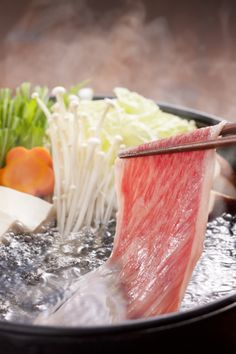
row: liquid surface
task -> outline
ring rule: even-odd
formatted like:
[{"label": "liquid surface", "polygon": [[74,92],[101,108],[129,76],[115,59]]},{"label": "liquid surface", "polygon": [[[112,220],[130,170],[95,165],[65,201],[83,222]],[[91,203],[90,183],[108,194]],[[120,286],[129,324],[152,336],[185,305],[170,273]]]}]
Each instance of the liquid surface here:
[{"label": "liquid surface", "polygon": [[[109,223],[108,227],[103,227],[96,231],[86,228],[78,233],[70,235],[66,243],[61,241],[56,229],[52,226],[47,228],[41,233],[34,235],[21,235],[10,233],[5,236],[3,242],[0,246],[0,320],[31,323],[39,314],[60,302],[67,294],[67,289],[81,276],[97,268],[105,262],[111,253],[115,229],[115,220]],[[224,214],[208,223],[204,251],[194,271],[192,279],[188,286],[182,305],[181,310],[191,309],[197,305],[206,304],[236,290],[236,217],[229,214]]]},{"label": "liquid surface", "polygon": [[223,215],[208,223],[203,252],[201,257],[192,275],[192,279],[188,285],[182,304],[181,309],[190,309],[197,305],[202,305],[208,303],[232,292],[236,291],[236,217],[229,214],[223,214]]},{"label": "liquid surface", "polygon": [[1,245],[0,243],[0,320],[4,320],[20,322],[31,323],[40,312],[44,311],[60,302],[66,295],[67,290],[71,285],[83,275],[97,268],[105,262],[111,253],[115,230],[115,222],[111,221],[107,227],[102,227],[96,232],[87,228],[83,228],[80,232],[70,234],[66,243],[61,241],[56,228],[47,226],[44,232],[32,235],[26,234],[23,235],[10,233],[5,236]]}]

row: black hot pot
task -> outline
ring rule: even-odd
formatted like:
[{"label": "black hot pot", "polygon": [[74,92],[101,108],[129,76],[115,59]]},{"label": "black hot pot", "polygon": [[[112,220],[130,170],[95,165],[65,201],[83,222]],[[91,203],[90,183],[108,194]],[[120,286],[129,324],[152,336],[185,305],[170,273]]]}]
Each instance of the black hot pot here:
[{"label": "black hot pot", "polygon": [[[203,306],[196,307],[185,312],[164,315],[159,318],[145,319],[133,321],[128,321],[124,324],[109,326],[82,328],[65,328],[30,326],[4,322],[0,322],[0,354],[76,354],[80,353],[87,354],[100,353],[104,354],[109,353],[146,353],[150,354],[155,353],[201,353],[205,352],[212,353],[236,353],[236,292]],[[198,127],[215,124],[220,120],[216,117],[194,111],[163,104],[159,105],[164,111],[176,114],[184,118],[196,120]],[[233,163],[236,171],[236,157]]]}]

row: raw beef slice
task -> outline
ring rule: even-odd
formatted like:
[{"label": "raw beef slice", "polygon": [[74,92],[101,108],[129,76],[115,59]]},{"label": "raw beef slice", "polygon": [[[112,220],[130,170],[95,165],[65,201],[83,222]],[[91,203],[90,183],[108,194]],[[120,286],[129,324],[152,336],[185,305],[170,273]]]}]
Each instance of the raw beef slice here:
[{"label": "raw beef slice", "polygon": [[[125,159],[118,160],[116,168],[116,186],[118,198],[118,206],[117,225],[114,248],[109,262],[119,264],[120,270],[120,282],[127,300],[127,318],[133,318],[146,317],[176,311],[180,304],[196,263],[202,251],[208,214],[208,207],[210,192],[212,186],[215,158],[215,150],[196,151]],[[194,132],[143,145],[132,150],[144,150],[218,138],[222,127],[223,123],[216,126],[199,129]]]},{"label": "raw beef slice", "polygon": [[[117,226],[113,251],[108,261],[98,269],[82,277],[73,288],[73,294],[49,314],[43,314],[36,319],[35,324],[82,326],[115,323],[130,319],[153,316],[176,311],[180,304],[196,263],[202,250],[208,214],[209,197],[213,179],[215,156],[215,150],[206,150],[126,159],[118,159],[116,165],[116,186],[118,201]],[[143,150],[217,138],[222,128],[223,123],[216,126],[200,129],[188,134],[181,135],[137,147],[135,150]]]}]

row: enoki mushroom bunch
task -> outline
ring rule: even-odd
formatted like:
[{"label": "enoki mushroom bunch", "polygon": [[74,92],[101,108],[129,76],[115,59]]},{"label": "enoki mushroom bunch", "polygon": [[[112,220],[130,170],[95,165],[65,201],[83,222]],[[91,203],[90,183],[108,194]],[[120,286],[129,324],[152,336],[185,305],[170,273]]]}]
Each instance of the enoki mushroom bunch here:
[{"label": "enoki mushroom bunch", "polygon": [[114,185],[114,158],[122,147],[122,137],[117,135],[110,140],[108,149],[104,151],[101,136],[103,128],[103,124],[110,109],[116,109],[112,100],[105,100],[104,108],[97,120],[93,119],[81,109],[90,94],[89,90],[81,92],[80,97],[73,95],[69,96],[69,101],[66,105],[64,97],[65,89],[61,87],[57,87],[51,92],[56,99],[56,102],[52,108],[52,114],[46,107],[37,94],[32,94],[47,117],[48,121],[48,135],[50,139],[55,177],[54,197],[53,198],[57,213],[57,219],[59,231],[61,235],[66,236],[71,232],[75,232],[79,230],[84,226],[97,226],[101,224],[107,224],[116,206],[116,201]]}]

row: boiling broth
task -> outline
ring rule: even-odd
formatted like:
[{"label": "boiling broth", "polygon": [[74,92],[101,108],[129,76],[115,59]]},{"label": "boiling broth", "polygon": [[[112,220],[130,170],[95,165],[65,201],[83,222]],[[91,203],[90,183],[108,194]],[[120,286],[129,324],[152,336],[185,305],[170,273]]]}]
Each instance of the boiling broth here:
[{"label": "boiling broth", "polygon": [[[5,235],[3,242],[0,246],[0,320],[30,323],[42,312],[54,306],[66,297],[72,284],[85,274],[97,268],[105,262],[111,253],[115,231],[115,219],[109,222],[108,227],[100,227],[97,231],[90,228],[83,228],[79,233],[71,233],[66,242],[61,239],[56,227],[52,224],[46,226],[42,232],[33,235],[25,234],[9,233]],[[204,248],[202,255],[193,274],[192,279],[189,284],[180,310],[183,311],[219,298],[236,290],[236,216],[226,212],[208,223]]]}]

